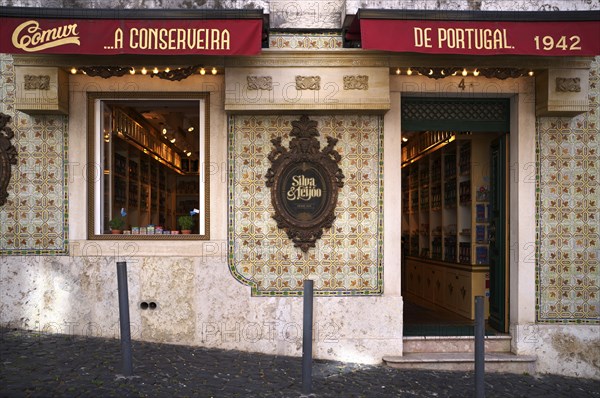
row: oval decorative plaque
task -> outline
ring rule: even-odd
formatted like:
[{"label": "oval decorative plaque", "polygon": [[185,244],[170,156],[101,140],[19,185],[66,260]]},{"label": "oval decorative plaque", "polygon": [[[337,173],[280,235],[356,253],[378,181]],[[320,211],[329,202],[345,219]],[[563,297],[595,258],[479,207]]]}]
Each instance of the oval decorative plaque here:
[{"label": "oval decorative plaque", "polygon": [[275,213],[272,217],[276,220],[278,228],[284,229],[289,237],[302,251],[307,252],[323,234],[323,230],[331,227],[335,218],[335,211],[339,189],[343,187],[343,174],[338,164],[342,156],[333,148],[337,142],[336,138],[326,137],[328,145],[321,150],[318,138],[317,122],[304,115],[298,120],[292,122],[291,140],[289,144],[289,150],[281,145],[281,137],[270,140],[274,146],[268,157],[272,164],[266,175],[266,185],[271,188],[271,198]]}]

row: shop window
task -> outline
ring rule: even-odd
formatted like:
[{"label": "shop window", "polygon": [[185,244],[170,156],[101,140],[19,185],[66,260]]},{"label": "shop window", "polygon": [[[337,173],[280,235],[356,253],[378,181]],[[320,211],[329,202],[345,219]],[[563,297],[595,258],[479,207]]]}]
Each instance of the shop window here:
[{"label": "shop window", "polygon": [[208,96],[202,93],[88,93],[89,134],[88,158],[94,166],[88,168],[89,186],[89,217],[88,236],[93,239],[208,239],[208,125]]}]

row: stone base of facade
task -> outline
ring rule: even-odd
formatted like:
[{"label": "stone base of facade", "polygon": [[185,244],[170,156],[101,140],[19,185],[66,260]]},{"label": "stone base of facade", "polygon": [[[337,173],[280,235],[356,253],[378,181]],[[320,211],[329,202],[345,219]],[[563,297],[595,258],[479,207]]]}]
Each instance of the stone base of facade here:
[{"label": "stone base of facade", "polygon": [[[126,259],[128,267],[128,284],[132,338],[146,341],[192,345],[281,355],[302,356],[302,297],[250,297],[250,288],[233,282],[224,258],[144,257]],[[0,325],[45,332],[119,338],[118,294],[115,257],[38,257],[36,262],[24,262],[22,257],[4,257],[1,262],[0,291],[4,291],[0,306]],[[380,363],[383,355],[402,353],[402,297],[316,297],[314,301],[314,354],[315,358],[365,363]]]}]

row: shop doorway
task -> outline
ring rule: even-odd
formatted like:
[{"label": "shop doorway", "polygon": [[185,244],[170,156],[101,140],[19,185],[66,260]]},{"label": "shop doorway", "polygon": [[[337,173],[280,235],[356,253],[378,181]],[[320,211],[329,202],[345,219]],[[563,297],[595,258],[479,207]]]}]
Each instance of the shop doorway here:
[{"label": "shop doorway", "polygon": [[404,308],[404,336],[442,335],[446,336],[473,335],[475,296],[486,296],[486,316],[489,334],[506,333],[508,322],[508,268],[506,252],[508,245],[508,188],[506,179],[508,160],[507,144],[509,135],[510,103],[508,99],[492,99],[424,98],[404,97],[402,101],[402,264]]}]

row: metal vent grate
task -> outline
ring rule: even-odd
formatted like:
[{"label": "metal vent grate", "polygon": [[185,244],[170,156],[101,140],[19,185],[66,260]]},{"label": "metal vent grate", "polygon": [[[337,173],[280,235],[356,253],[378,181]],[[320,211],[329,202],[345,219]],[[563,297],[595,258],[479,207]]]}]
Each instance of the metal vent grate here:
[{"label": "metal vent grate", "polygon": [[510,99],[455,99],[446,98],[442,99],[434,98],[403,98],[401,105],[402,127],[403,131],[451,130],[455,131],[498,132],[509,131],[510,113]]}]

